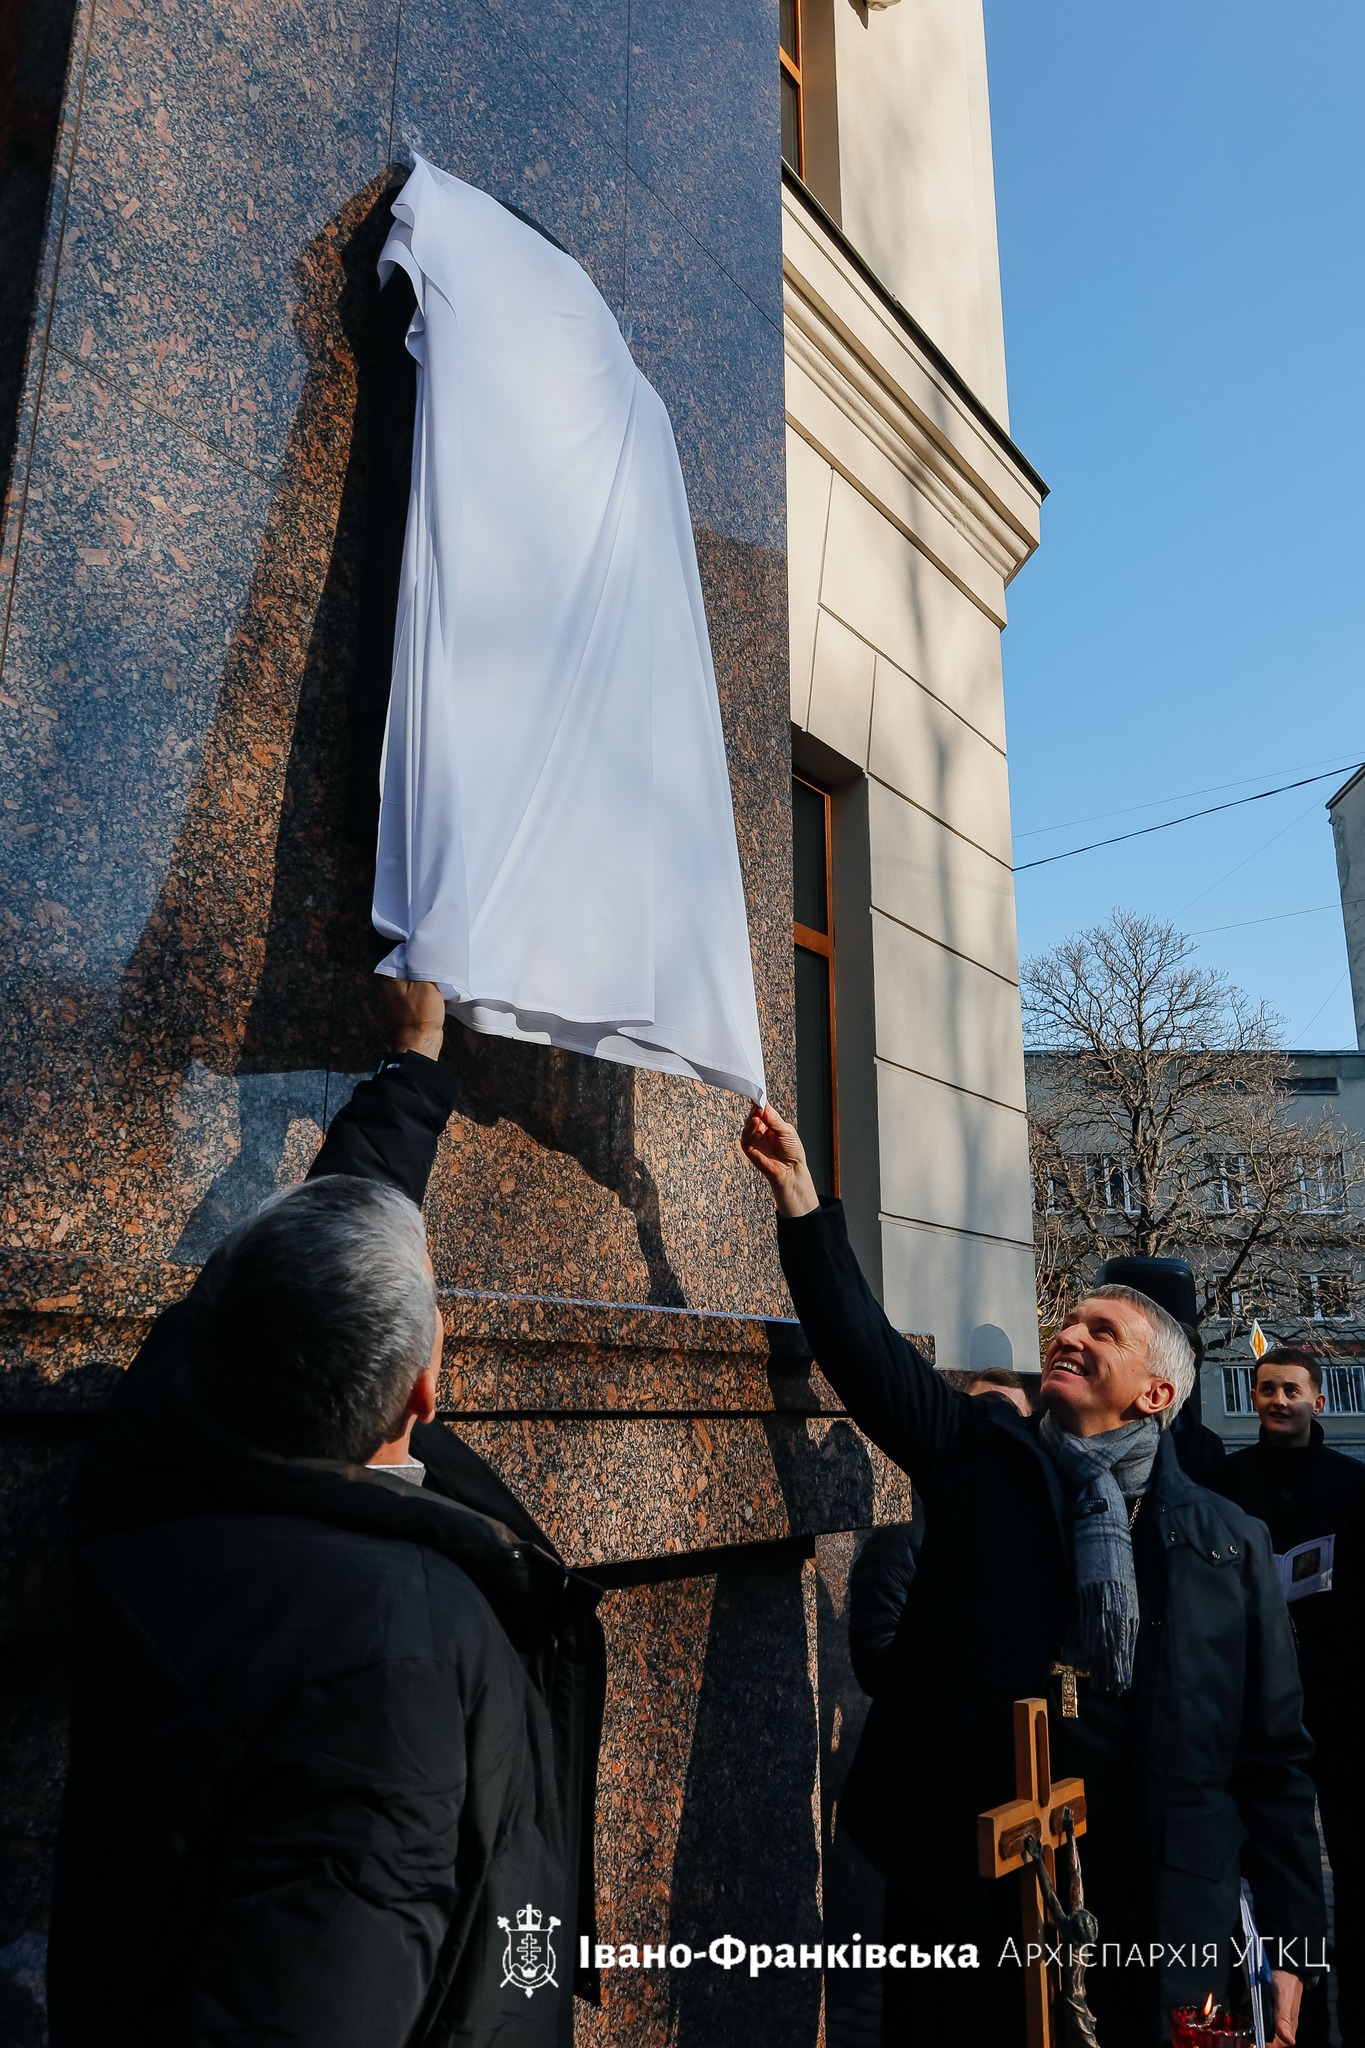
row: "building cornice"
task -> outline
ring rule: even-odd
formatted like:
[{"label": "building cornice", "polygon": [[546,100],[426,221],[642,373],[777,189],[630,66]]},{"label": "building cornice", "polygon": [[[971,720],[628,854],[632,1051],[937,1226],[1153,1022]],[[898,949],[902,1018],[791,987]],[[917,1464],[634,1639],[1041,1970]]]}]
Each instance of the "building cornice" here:
[{"label": "building cornice", "polygon": [[787,179],[783,192],[784,311],[788,424],[999,624],[1005,624],[1004,588],[1038,545],[1040,507],[1047,488],[1001,429],[799,184]]}]

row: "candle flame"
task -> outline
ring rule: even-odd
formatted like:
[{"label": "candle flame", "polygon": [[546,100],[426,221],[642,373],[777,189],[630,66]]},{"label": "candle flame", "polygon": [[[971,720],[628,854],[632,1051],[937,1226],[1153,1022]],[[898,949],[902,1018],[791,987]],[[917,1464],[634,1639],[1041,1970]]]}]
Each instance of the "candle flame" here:
[{"label": "candle flame", "polygon": [[1215,2002],[1214,1994],[1211,1992],[1208,1996],[1202,2009],[1201,2017],[1206,2020],[1210,2018],[1214,2010]]}]

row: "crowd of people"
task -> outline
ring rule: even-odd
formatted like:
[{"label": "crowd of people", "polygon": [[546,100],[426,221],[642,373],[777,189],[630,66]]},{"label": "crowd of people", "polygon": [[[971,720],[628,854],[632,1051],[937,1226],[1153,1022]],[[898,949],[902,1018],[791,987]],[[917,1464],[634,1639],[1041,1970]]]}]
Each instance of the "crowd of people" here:
[{"label": "crowd of people", "polygon": [[[441,1051],[445,1006],[432,984],[388,981],[389,1053],[337,1116],[303,1186],[274,1198],[219,1246],[185,1300],[160,1316],[84,1455],[72,1509],[80,1598],[71,1753],[52,1919],[48,1992],[52,2048],[151,2048],[258,2040],[283,2048],[566,2047],[593,1951],[595,1766],[609,1676],[592,1578],[567,1567],[515,1494],[436,1416],[442,1329],[419,1206],[455,1093]],[[978,1875],[976,1816],[1013,1791],[1012,1702],[1048,1700],[1054,1775],[1085,1779],[1085,1893],[1108,1945],[1087,1983],[1103,2048],[1156,2048],[1176,2007],[1235,1998],[1245,1889],[1268,1951],[1275,2048],[1325,2048],[1323,1827],[1334,1881],[1336,2018],[1346,2048],[1365,2048],[1356,1818],[1365,1804],[1353,1722],[1361,1672],[1365,1469],[1325,1448],[1321,1365],[1310,1351],[1272,1350],[1255,1372],[1259,1443],[1230,1457],[1197,1420],[1194,1286],[1177,1261],[1113,1261],[1048,1342],[1037,1391],[1000,1369],[955,1386],[890,1325],[856,1264],[839,1203],[818,1200],[797,1131],[770,1107],[751,1113],[740,1143],[774,1195],[781,1266],[814,1355],[855,1422],[914,1482],[913,1520],[867,1538],[850,1581],[851,1657],[871,1704],[838,1819],[884,1876],[886,1945],[976,1947],[984,1967],[885,1971],[881,2038],[891,2048],[1024,2039],[1020,1973],[995,1965],[1019,1931],[1017,1890]],[[560,1928],[561,1965],[547,1977],[541,1927]],[[509,1917],[534,1900],[536,1926]]]}]

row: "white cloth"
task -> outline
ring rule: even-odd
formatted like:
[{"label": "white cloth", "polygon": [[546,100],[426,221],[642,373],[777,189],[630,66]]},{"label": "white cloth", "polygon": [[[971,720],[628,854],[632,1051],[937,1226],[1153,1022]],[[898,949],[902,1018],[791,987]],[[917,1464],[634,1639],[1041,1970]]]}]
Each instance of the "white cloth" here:
[{"label": "white cloth", "polygon": [[377,971],[436,982],[452,1014],[473,1028],[686,1075],[763,1100],[764,1081],[746,917],[721,723],[686,496],[667,410],[636,367],[607,304],[578,264],[488,196],[419,159],[398,199],[379,272],[402,265],[418,298],[407,344],[418,365],[414,456],[383,767],[374,925],[398,943]]}]

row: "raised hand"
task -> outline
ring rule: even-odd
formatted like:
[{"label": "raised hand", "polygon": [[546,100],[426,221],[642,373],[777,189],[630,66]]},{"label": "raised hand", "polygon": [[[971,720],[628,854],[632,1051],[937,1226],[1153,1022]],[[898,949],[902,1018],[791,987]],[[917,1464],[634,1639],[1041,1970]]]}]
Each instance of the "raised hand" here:
[{"label": "raised hand", "polygon": [[819,1208],[819,1199],[808,1169],[804,1148],[795,1125],[784,1120],[770,1104],[750,1111],[740,1138],[741,1148],[750,1162],[767,1181],[780,1215],[797,1218]]},{"label": "raised hand", "polygon": [[399,1053],[412,1049],[434,1060],[440,1056],[446,1015],[444,999],[434,982],[380,976],[381,1006],[391,1049]]}]

